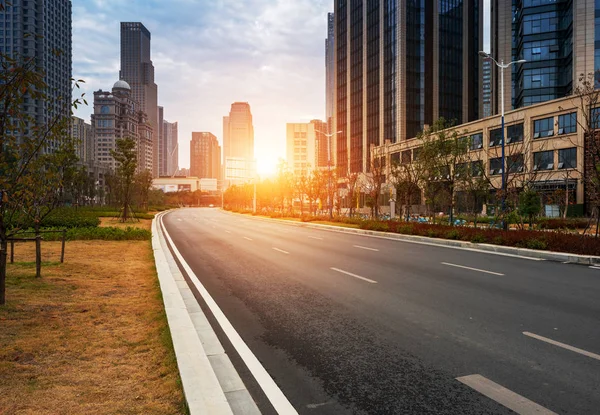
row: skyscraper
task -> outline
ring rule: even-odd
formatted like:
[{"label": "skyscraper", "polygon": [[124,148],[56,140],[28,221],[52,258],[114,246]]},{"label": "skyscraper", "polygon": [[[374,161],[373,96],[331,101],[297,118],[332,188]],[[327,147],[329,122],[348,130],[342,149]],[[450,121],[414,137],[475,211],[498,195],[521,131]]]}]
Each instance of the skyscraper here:
[{"label": "skyscraper", "polygon": [[333,116],[334,112],[335,86],[335,53],[334,38],[335,28],[334,13],[328,13],[327,37],[325,41],[325,56],[326,78],[326,121],[330,127]]},{"label": "skyscraper", "polygon": [[192,139],[190,143],[190,176],[201,178],[210,178],[219,179],[221,167],[220,162],[220,154],[221,150],[216,137],[211,132],[192,132]]},{"label": "skyscraper", "polygon": [[336,0],[334,13],[335,29],[335,131],[341,131],[335,138],[336,163],[341,174],[351,172],[368,172],[370,145],[382,145],[386,139],[395,142],[415,137],[423,128],[441,117],[460,123],[477,119],[479,115],[480,50],[483,44],[483,0],[387,0],[378,2],[361,0]]},{"label": "skyscraper", "polygon": [[91,124],[86,123],[83,119],[73,116],[71,124],[72,137],[76,140],[76,153],[81,164],[85,166],[89,166],[93,164],[94,156],[94,141],[93,132]]},{"label": "skyscraper", "polygon": [[161,161],[164,163],[164,175],[172,177],[178,169],[178,123],[174,122],[172,123],[166,120],[163,120],[163,131],[164,149],[164,153]]},{"label": "skyscraper", "polygon": [[151,59],[151,34],[143,24],[138,22],[121,22],[121,60],[120,79],[125,80],[131,87],[133,100],[139,103],[141,110],[147,114],[149,122],[154,132],[154,141],[152,145],[152,173],[154,177],[159,177],[159,145],[158,122],[157,87],[154,81],[154,68]]},{"label": "skyscraper", "polygon": [[484,118],[493,115],[492,108],[492,67],[493,63],[490,58],[483,59],[482,68],[481,96],[480,103],[481,101],[481,117]]},{"label": "skyscraper", "polygon": [[[49,88],[45,91],[48,96],[47,102],[25,96],[24,111],[34,118],[39,125],[47,125],[51,119],[58,117],[70,118],[72,63],[72,8],[70,0],[30,0],[18,2],[4,2],[4,9],[0,15],[0,53],[14,57],[36,57],[36,70],[45,73],[45,82]],[[59,145],[55,142],[49,142],[44,150],[51,151]]]},{"label": "skyscraper", "polygon": [[[491,53],[498,61],[502,60],[506,63],[512,60],[526,59],[526,63],[513,66],[505,71],[505,105],[507,109],[518,108],[570,95],[576,86],[580,75],[593,73],[600,68],[600,43],[598,48],[594,39],[600,38],[600,34],[595,16],[600,16],[600,2],[593,0],[554,0],[550,1],[492,0],[491,18],[492,20]],[[498,112],[500,96],[500,77],[494,75],[494,111]],[[495,74],[499,70],[494,68]]]},{"label": "skyscraper", "polygon": [[254,143],[254,133],[252,117],[250,106],[247,102],[236,102],[231,105],[229,116],[223,117],[223,135],[224,139],[223,146],[224,179],[230,183],[240,183],[255,177]]},{"label": "skyscraper", "polygon": [[[319,168],[328,166],[328,161],[330,161],[333,155],[330,149],[328,149],[328,145],[331,145],[331,141],[326,135],[328,129],[328,123],[320,120],[312,120],[309,122],[313,125],[315,133],[315,161],[313,167]],[[329,125],[331,125],[330,121]]]}]

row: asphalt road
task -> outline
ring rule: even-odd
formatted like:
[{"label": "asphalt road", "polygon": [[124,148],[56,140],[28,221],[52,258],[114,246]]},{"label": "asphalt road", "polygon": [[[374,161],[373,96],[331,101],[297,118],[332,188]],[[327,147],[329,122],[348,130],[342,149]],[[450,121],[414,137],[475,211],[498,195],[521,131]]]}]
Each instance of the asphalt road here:
[{"label": "asphalt road", "polygon": [[[578,265],[554,263],[291,226],[210,209],[180,209],[164,216],[165,226],[185,260],[299,413],[304,414],[368,413],[373,414],[457,414],[512,413],[507,406],[521,413],[532,413],[589,414],[600,413],[600,270]],[[267,401],[238,358],[231,357],[264,413],[272,412]]]}]

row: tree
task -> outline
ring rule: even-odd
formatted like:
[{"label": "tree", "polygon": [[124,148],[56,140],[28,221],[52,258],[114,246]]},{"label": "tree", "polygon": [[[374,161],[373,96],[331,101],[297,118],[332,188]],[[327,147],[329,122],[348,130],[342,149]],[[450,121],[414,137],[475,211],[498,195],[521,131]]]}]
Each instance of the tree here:
[{"label": "tree", "polygon": [[385,183],[385,176],[384,172],[385,166],[384,157],[374,157],[371,158],[369,166],[370,166],[369,173],[365,175],[364,189],[367,196],[367,204],[371,209],[371,214],[374,219],[379,218],[380,198],[383,183]]},{"label": "tree", "polygon": [[423,177],[422,164],[417,160],[413,160],[411,149],[402,153],[399,161],[392,163],[390,170],[390,181],[396,189],[396,196],[398,200],[404,208],[404,216],[407,222],[410,218],[412,204],[419,204],[421,197],[421,190],[423,183]]},{"label": "tree", "polygon": [[126,222],[130,217],[130,211],[131,193],[133,181],[137,166],[136,143],[132,138],[128,138],[117,139],[115,143],[115,150],[110,151],[111,155],[117,163],[116,174],[119,179],[118,189],[117,191],[120,203],[123,209],[120,218],[122,222]]},{"label": "tree", "polygon": [[152,187],[152,181],[153,181],[151,172],[148,170],[143,170],[143,171],[135,175],[133,181],[135,191],[136,201],[137,205],[144,209],[148,209],[148,205],[150,190]]},{"label": "tree", "polygon": [[519,212],[521,216],[528,218],[530,230],[533,225],[533,218],[539,214],[541,210],[541,202],[540,195],[532,189],[528,189],[519,195]]},{"label": "tree", "polygon": [[[5,304],[6,259],[8,242],[21,228],[22,222],[17,221],[19,216],[40,222],[56,204],[57,199],[63,195],[64,179],[67,172],[67,166],[69,149],[68,130],[71,113],[71,107],[85,101],[82,96],[73,101],[68,97],[58,97],[54,99],[49,96],[49,88],[45,81],[43,70],[36,66],[36,58],[0,54],[0,135],[0,305]],[[31,112],[25,111],[25,99],[44,102],[48,118],[43,123],[39,122]],[[52,56],[57,56],[61,51],[52,51]],[[73,83],[78,89],[80,80]]]},{"label": "tree", "polygon": [[360,192],[360,181],[359,183],[360,175],[358,172],[351,172],[349,168],[346,174],[345,180],[347,191],[347,196],[349,203],[349,216],[353,217],[355,210],[355,202]]}]

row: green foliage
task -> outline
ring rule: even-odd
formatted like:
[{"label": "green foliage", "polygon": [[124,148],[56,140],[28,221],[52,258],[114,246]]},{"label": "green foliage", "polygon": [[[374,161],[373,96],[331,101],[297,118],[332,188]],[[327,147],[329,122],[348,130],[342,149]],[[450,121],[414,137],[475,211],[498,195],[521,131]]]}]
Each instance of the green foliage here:
[{"label": "green foliage", "polygon": [[[145,229],[130,227],[123,228],[111,227],[81,227],[79,228],[71,228],[67,230],[66,239],[70,241],[77,240],[110,240],[114,241],[135,240],[151,240],[151,232]],[[57,241],[62,239],[62,234],[57,232],[58,233],[51,233],[43,234],[43,239],[47,241]]]},{"label": "green foliage", "polygon": [[523,216],[531,218],[540,214],[541,210],[541,202],[540,195],[536,192],[532,190],[526,190],[519,194],[519,213]]}]

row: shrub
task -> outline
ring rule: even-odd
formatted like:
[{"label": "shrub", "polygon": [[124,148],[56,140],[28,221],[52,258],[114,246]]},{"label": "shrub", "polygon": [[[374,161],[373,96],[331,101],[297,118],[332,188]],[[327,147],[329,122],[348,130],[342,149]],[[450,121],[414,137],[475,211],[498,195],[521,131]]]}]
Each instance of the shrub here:
[{"label": "shrub", "polygon": [[457,229],[453,229],[446,233],[446,238],[455,240],[460,238],[460,233]]},{"label": "shrub", "polygon": [[535,239],[530,239],[526,241],[526,247],[530,249],[535,249],[544,250],[547,248],[547,244],[542,240],[533,238]]},{"label": "shrub", "polygon": [[474,243],[484,243],[488,240],[487,239],[485,235],[481,233],[476,233],[471,236],[470,241]]}]

